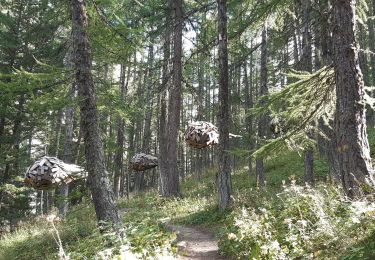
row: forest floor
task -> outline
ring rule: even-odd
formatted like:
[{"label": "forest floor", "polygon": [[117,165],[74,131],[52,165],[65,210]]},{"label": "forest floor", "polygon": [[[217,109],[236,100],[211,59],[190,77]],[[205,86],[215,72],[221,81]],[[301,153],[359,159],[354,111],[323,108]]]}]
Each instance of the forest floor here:
[{"label": "forest floor", "polygon": [[167,224],[166,227],[173,232],[177,233],[177,238],[178,242],[177,245],[178,251],[178,255],[177,259],[190,260],[190,259],[203,260],[208,259],[206,260],[226,259],[219,255],[219,251],[218,242],[212,233],[205,230],[201,228],[170,224]]},{"label": "forest floor", "polygon": [[[207,169],[199,176],[193,171],[182,184],[183,197],[171,199],[161,198],[154,188],[138,194],[131,194],[129,199],[124,198],[117,201],[126,235],[126,241],[120,241],[115,237],[101,234],[97,227],[97,222],[94,209],[89,200],[79,205],[72,207],[66,219],[55,221],[56,231],[44,216],[30,219],[16,231],[5,235],[0,240],[0,259],[34,260],[58,258],[58,250],[55,240],[58,230],[64,251],[73,260],[96,259],[172,259],[225,259],[223,255],[230,259],[280,259],[278,255],[289,254],[283,259],[342,259],[347,260],[366,259],[370,260],[375,259],[375,203],[370,205],[364,201],[349,201],[340,195],[340,190],[329,181],[329,169],[326,161],[316,155],[314,168],[317,184],[315,188],[306,187],[303,182],[304,163],[302,158],[296,152],[292,152],[266,159],[267,186],[263,189],[257,189],[255,175],[249,175],[244,162],[238,162],[238,168],[232,175],[234,202],[230,210],[222,212],[218,210],[217,203],[215,177],[217,169]],[[375,131],[371,131],[369,136],[373,159],[375,156]],[[293,245],[287,241],[297,241]],[[265,240],[266,234],[271,239]]]}]

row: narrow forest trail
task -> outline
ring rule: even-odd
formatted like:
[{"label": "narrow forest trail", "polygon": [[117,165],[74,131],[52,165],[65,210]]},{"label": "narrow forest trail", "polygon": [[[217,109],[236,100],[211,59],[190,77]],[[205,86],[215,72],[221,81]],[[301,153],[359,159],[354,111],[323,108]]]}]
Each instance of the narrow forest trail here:
[{"label": "narrow forest trail", "polygon": [[189,260],[189,259],[214,260],[219,259],[221,260],[226,259],[219,255],[218,250],[218,242],[211,233],[206,232],[196,228],[178,225],[171,224],[167,224],[166,227],[172,231],[177,233],[178,245],[178,259]]},{"label": "narrow forest trail", "polygon": [[[227,259],[219,255],[219,251],[218,242],[215,238],[213,234],[204,230],[194,227],[185,226],[166,223],[165,227],[171,231],[177,233],[177,240],[178,254],[177,259],[186,260],[224,260]],[[119,209],[119,215],[122,220],[124,214],[130,211],[126,209]]]}]

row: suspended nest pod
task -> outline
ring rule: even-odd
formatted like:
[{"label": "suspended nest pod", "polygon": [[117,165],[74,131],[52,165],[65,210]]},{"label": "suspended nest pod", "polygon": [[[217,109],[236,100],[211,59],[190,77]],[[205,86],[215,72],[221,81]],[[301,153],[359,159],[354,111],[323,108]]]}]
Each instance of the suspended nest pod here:
[{"label": "suspended nest pod", "polygon": [[[188,128],[185,133],[185,140],[188,145],[195,148],[202,149],[200,148],[205,148],[209,146],[214,145],[219,143],[219,132],[217,127],[211,123],[203,121],[195,121],[197,122],[193,122],[189,123]],[[231,138],[236,137],[242,137],[242,136],[229,133],[229,137]]]},{"label": "suspended nest pod", "polygon": [[270,121],[269,126],[270,126],[270,130],[273,135],[275,138],[284,135],[286,131],[286,125],[285,119],[277,117],[273,117]]},{"label": "suspended nest pod", "polygon": [[151,155],[148,155],[144,153],[137,153],[131,158],[130,163],[130,168],[136,171],[144,171],[155,167],[158,166],[158,158]]},{"label": "suspended nest pod", "polygon": [[205,148],[211,145],[214,145],[219,143],[219,135],[218,128],[214,125],[208,122],[201,121],[197,121],[189,124],[187,131],[185,133],[185,140],[188,145],[198,149]]},{"label": "suspended nest pod", "polygon": [[76,179],[83,177],[84,169],[78,165],[72,164],[67,164],[55,157],[42,157],[40,160],[36,161],[33,165],[29,167],[26,173],[25,179],[25,183],[31,186],[36,189],[41,190],[46,190],[54,188],[61,184],[66,184],[71,182]]}]

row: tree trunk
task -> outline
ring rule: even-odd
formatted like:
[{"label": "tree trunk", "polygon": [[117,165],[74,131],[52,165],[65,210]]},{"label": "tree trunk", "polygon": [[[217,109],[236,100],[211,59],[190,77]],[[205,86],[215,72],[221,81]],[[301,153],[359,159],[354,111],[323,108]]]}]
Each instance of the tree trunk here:
[{"label": "tree trunk", "polygon": [[[373,53],[375,53],[375,19],[368,19],[368,26],[369,40],[368,44],[369,50]],[[369,85],[374,86],[375,84],[375,55],[371,54],[369,57],[369,62],[370,62],[369,66],[371,69],[371,75],[369,72]],[[370,127],[374,127],[375,123],[375,112],[371,109],[370,109],[367,114],[367,126]],[[371,14],[374,18],[375,10],[375,0],[371,0]],[[370,96],[374,97],[375,96],[375,92],[373,90]]]},{"label": "tree trunk", "polygon": [[[302,53],[300,62],[300,66],[301,70],[305,71],[312,72],[312,39],[310,23],[311,4],[310,0],[306,0],[302,2],[303,18],[302,23],[303,21],[302,45]],[[313,163],[314,162],[313,147],[307,147],[304,156],[304,164],[305,168],[304,177],[304,181],[310,184],[314,184],[314,180]],[[313,138],[312,134],[308,132],[309,138]]]},{"label": "tree trunk", "polygon": [[[369,69],[369,62],[367,58],[368,56],[365,52],[361,51],[359,53],[359,62],[365,86],[369,86],[371,81],[371,79]],[[360,49],[365,50],[367,49],[367,42],[366,31],[367,29],[364,24],[360,24],[358,27],[358,44]]]},{"label": "tree trunk", "polygon": [[218,48],[219,76],[219,98],[220,102],[219,107],[219,123],[218,127],[219,133],[219,173],[218,177],[219,207],[222,211],[230,206],[231,198],[231,192],[232,186],[231,179],[230,156],[227,152],[229,149],[229,125],[230,121],[229,116],[230,107],[229,100],[228,68],[228,55],[227,16],[227,0],[217,0],[218,8],[218,24],[219,44]]},{"label": "tree trunk", "polygon": [[370,152],[367,134],[364,97],[365,93],[363,79],[358,59],[358,46],[355,40],[355,26],[356,22],[355,13],[355,0],[339,0],[333,2],[333,29],[332,33],[333,47],[333,54],[336,84],[336,92],[337,98],[336,103],[335,126],[335,141],[337,168],[338,175],[341,179],[344,189],[348,196],[353,197],[362,195],[364,190],[368,191],[374,187],[374,171],[371,164]]},{"label": "tree trunk", "polygon": [[[64,162],[69,163],[74,163],[73,144],[73,137],[74,107],[70,104],[65,110],[65,132],[64,153],[63,158]],[[59,214],[61,218],[65,218],[66,214],[68,210],[68,200],[67,202],[69,192],[69,188],[68,184],[63,183],[59,189],[59,195],[61,196],[59,206]],[[71,100],[74,96],[74,84],[70,92],[70,102],[73,100]]]},{"label": "tree trunk", "polygon": [[[124,146],[125,138],[124,136],[125,120],[118,115],[117,124],[117,148],[115,156],[115,161],[114,184],[114,194],[115,198],[118,198],[120,194],[121,184],[123,181],[123,162]],[[129,65],[126,75],[125,72],[126,69],[124,65],[121,65],[120,80],[119,88],[120,92],[120,97],[121,103],[124,103],[128,85],[130,73],[130,67]],[[126,81],[125,79],[126,76]]]},{"label": "tree trunk", "polygon": [[[249,81],[247,70],[247,62],[245,62],[243,67],[244,71],[244,82],[245,90],[244,88],[245,94],[245,101],[246,109],[249,109],[253,107],[253,102],[252,87]],[[247,116],[246,119],[246,128],[248,136],[248,147],[249,151],[252,151],[254,147],[253,144],[253,121],[252,116]],[[251,156],[248,160],[248,165],[249,169],[248,170],[249,176],[251,176],[253,172],[252,169],[252,160]],[[250,81],[252,76],[251,69],[252,71],[252,55],[251,53],[250,64]]]},{"label": "tree trunk", "polygon": [[[261,53],[260,81],[259,96],[259,105],[264,106],[265,102],[263,99],[264,96],[268,94],[268,89],[267,82],[268,78],[267,59],[267,25],[265,25],[262,32]],[[264,115],[261,115],[258,122],[258,134],[259,140],[263,140],[267,138],[268,134],[268,116]],[[259,186],[265,186],[265,177],[263,161],[263,157],[256,157],[256,170],[257,182]]]},{"label": "tree trunk", "polygon": [[[146,94],[146,100],[147,104],[145,114],[144,126],[143,131],[142,148],[142,152],[148,154],[150,153],[151,131],[152,108],[153,104],[153,73],[154,67],[153,69],[154,57],[154,49],[153,44],[150,44],[148,49],[148,63],[147,61],[148,67],[147,80],[144,81],[147,85]],[[143,190],[145,185],[144,176],[144,171],[137,173],[135,181],[135,191],[139,191]]]},{"label": "tree trunk", "polygon": [[166,179],[167,173],[168,165],[166,156],[167,148],[166,123],[167,114],[166,99],[167,94],[169,77],[168,74],[168,61],[170,60],[170,56],[171,34],[170,27],[168,22],[170,19],[170,13],[171,1],[168,1],[168,6],[165,14],[166,18],[166,26],[164,38],[163,49],[163,59],[162,76],[161,91],[159,95],[159,105],[160,109],[159,122],[159,131],[158,135],[159,145],[159,154],[158,158],[159,160],[159,170],[160,174],[159,179],[160,188],[159,190],[161,196],[162,194],[162,178]]},{"label": "tree trunk", "polygon": [[161,174],[161,195],[165,197],[175,197],[180,196],[180,190],[178,166],[177,159],[178,139],[180,120],[181,99],[182,93],[182,62],[181,64],[182,56],[182,31],[183,23],[182,4],[182,0],[173,0],[174,16],[174,47],[173,70],[173,83],[170,87],[168,105],[168,118],[166,126],[167,140],[166,154],[167,158],[168,166],[165,173]]},{"label": "tree trunk", "polygon": [[[375,19],[369,19],[369,47],[370,51],[374,53],[375,51]],[[371,82],[372,86],[375,86],[375,55],[370,55],[370,60],[371,64],[370,65],[372,69],[371,72]],[[374,16],[375,14],[375,0],[373,0],[371,1],[372,5],[372,9],[371,7],[372,12],[371,15]]]},{"label": "tree trunk", "polygon": [[92,199],[94,204],[96,215],[100,225],[104,227],[102,222],[111,222],[117,229],[120,224],[120,221],[116,204],[114,202],[112,189],[109,180],[108,173],[105,167],[103,145],[100,135],[100,131],[98,121],[98,114],[96,104],[95,90],[91,72],[92,62],[91,53],[87,32],[88,22],[85,0],[71,0],[72,16],[73,45],[74,49],[75,77],[80,101],[79,103],[81,114],[81,125],[85,146],[86,165],[88,174],[88,184],[92,194]]}]

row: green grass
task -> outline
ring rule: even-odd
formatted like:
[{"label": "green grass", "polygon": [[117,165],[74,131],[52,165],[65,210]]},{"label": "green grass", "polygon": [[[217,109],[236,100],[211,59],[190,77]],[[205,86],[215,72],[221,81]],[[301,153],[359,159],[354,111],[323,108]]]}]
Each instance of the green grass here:
[{"label": "green grass", "polygon": [[[39,217],[35,219],[15,232],[5,235],[0,241],[0,259],[15,259],[19,260],[38,259],[57,259],[57,245],[53,237],[54,233],[51,224],[44,218]],[[65,222],[55,222],[58,229],[66,251],[71,252],[74,259],[83,259],[92,258],[95,254],[96,250],[104,249],[108,245],[105,240],[96,227],[96,219],[92,207],[87,205],[81,205],[74,208]],[[80,252],[76,255],[74,252]]]},{"label": "green grass", "polygon": [[343,260],[355,260],[359,259],[364,260],[371,260],[375,259],[375,230],[373,230],[373,231],[363,238],[361,240],[357,241],[350,246],[345,252],[341,258]]},{"label": "green grass", "polygon": [[[120,210],[125,212],[123,220],[127,241],[132,252],[141,255],[145,258],[154,259],[153,252],[159,251],[164,248],[174,253],[176,249],[175,244],[175,235],[165,229],[164,223],[169,222],[190,225],[197,225],[215,231],[217,236],[221,238],[222,252],[230,256],[235,257],[231,252],[240,252],[241,248],[248,250],[247,245],[236,244],[231,241],[226,240],[228,232],[232,232],[234,217],[238,215],[242,208],[253,209],[264,208],[276,216],[282,209],[282,203],[277,195],[284,190],[283,185],[296,181],[298,185],[303,185],[303,179],[304,165],[303,158],[293,151],[273,158],[266,158],[265,164],[266,180],[266,187],[258,190],[254,174],[249,176],[247,167],[241,167],[232,172],[233,194],[233,205],[231,209],[220,213],[217,207],[217,200],[215,178],[218,169],[207,169],[199,181],[195,176],[189,176],[182,185],[183,198],[171,199],[161,198],[155,190],[131,196],[130,200],[122,199],[118,203]],[[97,228],[95,215],[92,206],[84,204],[73,208],[67,219],[56,223],[65,250],[72,259],[93,259],[98,252],[111,248],[114,255],[119,254],[119,242],[100,233]],[[53,237],[50,224],[43,219],[36,219],[17,231],[7,235],[0,240],[0,259],[57,259],[58,249]],[[342,237],[345,245],[342,249],[341,259],[371,259],[374,246],[374,232],[370,225],[367,230],[354,237]],[[317,183],[325,182],[329,178],[327,161],[315,155],[314,167]],[[323,259],[327,256],[340,256],[329,249],[318,247],[315,257]],[[275,222],[278,238],[283,239],[285,228],[281,223]],[[370,141],[375,139],[374,131],[369,132]],[[345,218],[341,213],[328,213],[332,216],[338,216]]]}]

